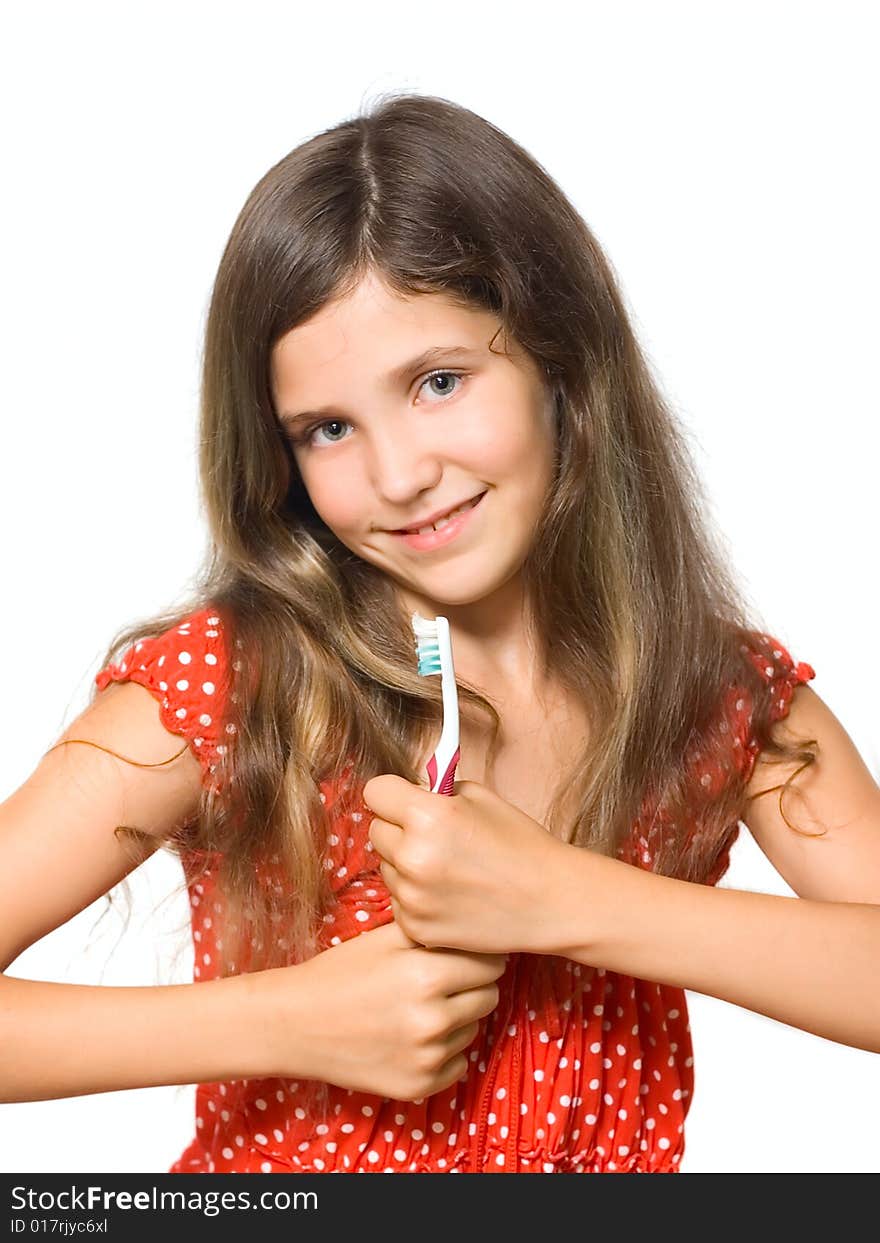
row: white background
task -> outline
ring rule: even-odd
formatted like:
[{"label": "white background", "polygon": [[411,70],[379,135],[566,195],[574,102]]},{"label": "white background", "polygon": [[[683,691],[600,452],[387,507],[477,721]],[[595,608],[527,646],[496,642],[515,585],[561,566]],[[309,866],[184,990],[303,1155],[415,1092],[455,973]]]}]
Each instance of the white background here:
[{"label": "white background", "polygon": [[[16,789],[60,730],[85,704],[99,656],[117,627],[175,602],[195,570],[205,543],[194,468],[198,361],[207,297],[222,247],[248,191],[268,167],[305,138],[353,114],[380,91],[405,88],[444,96],[480,112],[520,141],[563,186],[607,250],[659,379],[689,427],[715,518],[758,611],[796,657],[818,670],[813,686],[844,723],[876,778],[879,774],[877,529],[878,196],[876,186],[877,44],[868,3],[544,3],[536,8],[449,3],[427,10],[380,1],[357,7],[256,3],[79,4],[5,7],[0,101],[5,120],[2,225],[3,450],[0,465],[5,604],[0,614],[3,688],[1,798]],[[702,995],[690,994],[697,1083],[682,1171],[878,1171],[880,1059]],[[0,1171],[165,1171],[193,1135],[193,1087],[142,1090],[0,1107]],[[117,917],[86,952],[100,902],[20,956],[10,975],[81,983],[148,984],[189,980],[192,958],[187,946],[173,976],[167,964],[188,913],[183,899],[151,910],[180,879],[178,864],[163,855],[134,874],[135,917],[116,949]],[[744,831],[724,884],[780,894],[792,893]]]}]

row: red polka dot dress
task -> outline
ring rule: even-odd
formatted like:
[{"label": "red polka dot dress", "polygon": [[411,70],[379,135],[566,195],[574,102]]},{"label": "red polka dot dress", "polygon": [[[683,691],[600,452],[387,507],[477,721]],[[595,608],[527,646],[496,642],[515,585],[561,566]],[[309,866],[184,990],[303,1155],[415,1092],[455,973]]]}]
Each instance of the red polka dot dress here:
[{"label": "red polka dot dress", "polygon": [[[308,1115],[301,1082],[277,1078],[205,1083],[196,1086],[196,1136],[170,1168],[170,1173],[411,1172],[456,1173],[677,1172],[684,1150],[684,1124],[694,1088],[693,1057],[685,991],[550,956],[511,953],[495,1011],[483,1020],[469,1052],[469,1074],[446,1090],[416,1102],[397,1101],[329,1085],[329,1108],[320,1122]],[[157,698],[165,727],[188,740],[209,782],[224,752],[223,700],[226,689],[226,650],[219,616],[204,608],[175,629],[133,645],[120,662],[103,668],[94,679],[101,690],[111,681],[138,681]],[[392,921],[390,902],[368,834],[371,813],[361,799],[349,813],[336,812],[324,851],[335,902],[325,916],[322,949]],[[216,978],[223,903],[210,875],[193,880],[193,860],[183,857],[190,893],[195,982]],[[775,661],[749,653],[774,687],[774,718],[786,715],[794,687],[816,676],[810,665],[794,664],[782,645],[767,636]],[[750,775],[758,749],[748,729],[750,703],[745,692],[731,692],[729,732],[745,775]],[[652,868],[651,834],[637,822],[623,857],[638,867]],[[739,826],[734,825],[719,855],[710,883],[723,876]],[[321,799],[332,814],[337,797],[334,783],[321,783]],[[714,778],[709,771],[699,778],[708,786]]]}]

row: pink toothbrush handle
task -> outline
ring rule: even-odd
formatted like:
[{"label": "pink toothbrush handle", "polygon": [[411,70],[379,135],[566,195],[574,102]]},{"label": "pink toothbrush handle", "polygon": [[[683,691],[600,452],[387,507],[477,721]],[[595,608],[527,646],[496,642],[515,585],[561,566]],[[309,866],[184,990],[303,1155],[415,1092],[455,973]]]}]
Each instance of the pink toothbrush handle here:
[{"label": "pink toothbrush handle", "polygon": [[[452,795],[454,782],[455,771],[460,758],[460,746],[454,753],[436,793],[444,795]],[[432,755],[427,767],[427,771],[429,778],[430,787],[433,791],[438,771],[436,755]]]}]

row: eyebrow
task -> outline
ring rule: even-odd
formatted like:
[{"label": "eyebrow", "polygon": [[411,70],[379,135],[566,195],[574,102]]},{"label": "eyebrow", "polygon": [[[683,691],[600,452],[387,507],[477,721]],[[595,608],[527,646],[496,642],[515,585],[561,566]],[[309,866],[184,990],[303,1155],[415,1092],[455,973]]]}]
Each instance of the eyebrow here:
[{"label": "eyebrow", "polygon": [[[385,378],[389,385],[399,382],[420,369],[450,355],[471,357],[484,353],[481,349],[460,345],[432,347],[390,371]],[[337,407],[325,406],[306,411],[298,412],[282,412],[278,416],[282,424],[289,425],[308,418],[337,414]]]}]

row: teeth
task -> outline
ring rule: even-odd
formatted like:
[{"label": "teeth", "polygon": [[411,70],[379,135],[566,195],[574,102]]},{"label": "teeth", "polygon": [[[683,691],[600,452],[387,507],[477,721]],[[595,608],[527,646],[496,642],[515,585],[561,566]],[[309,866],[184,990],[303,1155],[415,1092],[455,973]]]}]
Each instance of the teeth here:
[{"label": "teeth", "polygon": [[434,524],[418,529],[417,533],[422,534],[441,529],[461,513],[473,507],[475,503],[479,498],[475,498],[465,503],[445,516],[437,520]]}]

